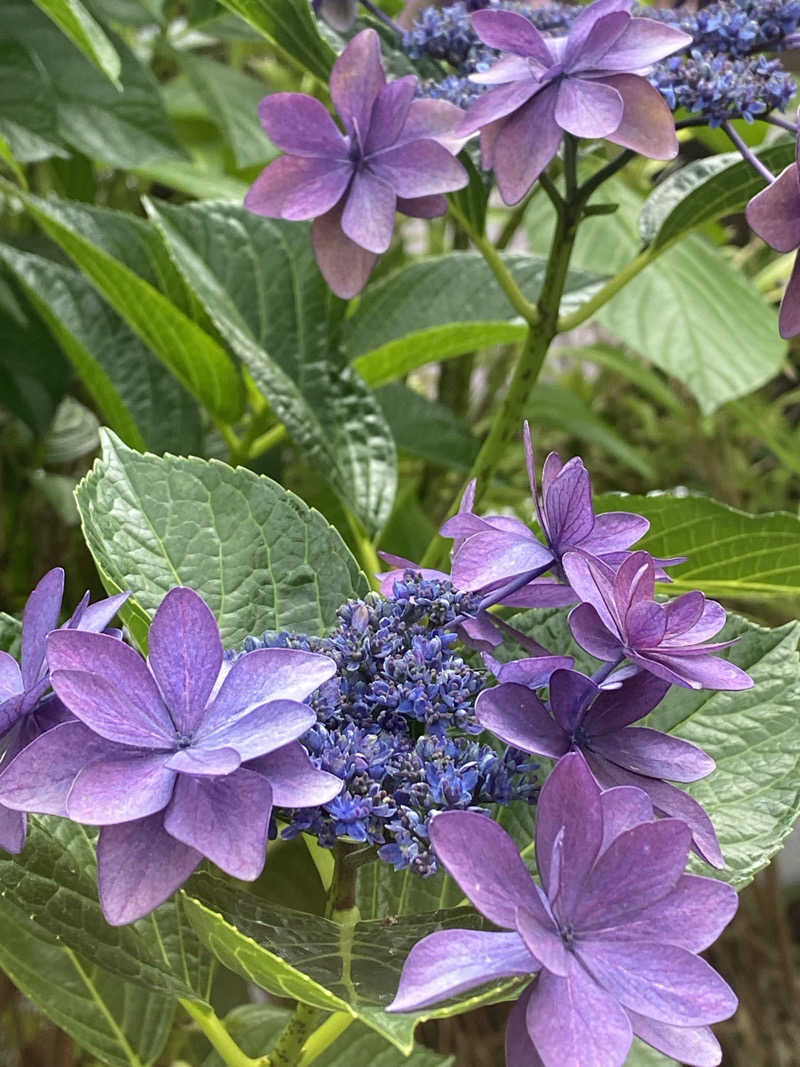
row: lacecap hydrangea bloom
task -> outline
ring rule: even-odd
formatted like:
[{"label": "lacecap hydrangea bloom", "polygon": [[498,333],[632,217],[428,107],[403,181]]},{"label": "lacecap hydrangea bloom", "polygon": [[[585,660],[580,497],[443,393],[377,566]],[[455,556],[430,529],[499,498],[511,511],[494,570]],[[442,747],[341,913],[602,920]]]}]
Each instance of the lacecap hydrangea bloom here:
[{"label": "lacecap hydrangea bloom", "polygon": [[601,791],[579,752],[563,757],[541,790],[536,823],[536,858],[542,886],[536,885],[507,832],[486,816],[469,812],[443,813],[434,819],[429,830],[436,854],[478,911],[503,931],[449,930],[429,934],[413,948],[404,965],[397,994],[388,1011],[414,1011],[498,978],[535,976],[512,1009],[506,1033],[507,1067],[622,1067],[635,1035],[663,1053],[693,1067],[713,1067],[721,1062],[720,1048],[708,1025],[733,1015],[737,1002],[732,990],[698,954],[717,938],[737,910],[737,895],[730,885],[684,873],[690,840],[688,828],[677,819],[652,820],[652,809],[644,792],[629,787]]},{"label": "lacecap hydrangea bloom", "polygon": [[263,649],[231,664],[225,660],[216,620],[204,601],[192,590],[178,587],[166,595],[150,626],[148,660],[114,637],[68,629],[49,634],[47,652],[53,689],[76,718],[53,727],[26,747],[0,774],[0,802],[17,810],[66,816],[77,822],[101,827],[97,852],[100,901],[109,924],[120,925],[142,917],[168,898],[206,856],[234,878],[254,880],[263,868],[272,806],[300,807],[329,800],[341,790],[341,780],[315,768],[297,740],[317,718],[304,700],[336,672],[329,658],[298,650]]},{"label": "lacecap hydrangea bloom", "polygon": [[[64,570],[58,566],[43,576],[30,595],[24,608],[21,639],[21,663],[5,652],[0,652],[0,758],[6,765],[30,742],[49,728],[73,717],[51,690],[51,682],[46,653],[46,636],[58,627],[64,588]],[[104,631],[129,594],[122,593],[91,605],[88,591],[62,628],[73,630],[99,632]],[[11,853],[19,853],[24,845],[26,834],[26,818],[24,812],[10,809],[0,804],[0,847]]]},{"label": "lacecap hydrangea bloom", "polygon": [[447,212],[446,193],[462,188],[468,181],[467,173],[452,153],[463,143],[454,133],[464,114],[448,101],[414,99],[419,82],[412,74],[387,83],[382,64],[379,38],[374,30],[365,30],[352,39],[335,63],[330,80],[330,95],[345,128],[342,133],[320,101],[299,93],[275,93],[261,102],[260,116],[268,136],[286,154],[267,166],[248,193],[244,206],[259,215],[290,220],[315,220],[310,233],[316,260],[331,289],[344,299],[354,296],[365,286],[377,258],[390,247],[396,210],[413,217],[430,218]]},{"label": "lacecap hydrangea bloom", "polygon": [[503,10],[482,10],[472,14],[472,23],[482,42],[502,53],[500,60],[486,72],[470,75],[474,82],[494,87],[471,106],[460,132],[468,136],[480,130],[484,168],[494,170],[501,195],[507,204],[519,203],[557,153],[565,133],[582,138],[604,138],[655,159],[671,159],[678,151],[672,114],[660,93],[640,74],[651,65],[692,42],[688,34],[654,19],[631,16],[632,0],[596,0],[573,20],[566,37],[545,37],[520,13]]}]

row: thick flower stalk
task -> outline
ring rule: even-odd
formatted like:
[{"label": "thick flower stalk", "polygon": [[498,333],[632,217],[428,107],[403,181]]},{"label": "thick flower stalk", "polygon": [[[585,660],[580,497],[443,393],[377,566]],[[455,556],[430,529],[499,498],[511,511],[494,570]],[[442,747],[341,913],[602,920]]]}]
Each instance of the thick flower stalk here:
[{"label": "thick flower stalk", "polygon": [[47,650],[54,690],[76,718],[54,727],[25,748],[0,775],[0,799],[10,808],[66,816],[80,823],[101,826],[98,848],[98,878],[101,905],[110,924],[120,925],[142,917],[168,898],[206,856],[234,878],[253,880],[263,869],[272,805],[300,807],[330,800],[342,788],[340,779],[314,768],[298,739],[316,719],[304,699],[336,672],[328,658],[296,650],[264,649],[230,665],[225,660],[216,620],[203,600],[193,590],[178,587],[167,594],[152,621],[147,662],[123,642],[104,635],[64,630],[49,635]]},{"label": "thick flower stalk", "polygon": [[692,42],[689,35],[653,19],[631,17],[632,0],[596,0],[573,21],[566,37],[544,37],[525,16],[514,11],[482,10],[472,15],[472,24],[483,43],[503,53],[501,59],[487,72],[471,75],[471,81],[494,87],[471,106],[460,132],[467,135],[480,131],[484,168],[494,170],[501,195],[507,204],[519,203],[557,153],[565,133],[579,138],[603,138],[655,159],[673,159],[678,149],[672,115],[662,96],[639,72]]},{"label": "thick flower stalk", "polygon": [[509,835],[480,813],[454,812],[437,816],[430,829],[437,855],[479,912],[503,931],[448,930],[430,934],[413,948],[403,968],[398,993],[389,1011],[414,1011],[498,978],[536,976],[512,1010],[506,1035],[507,1067],[565,1067],[622,1067],[635,1035],[665,1054],[695,1067],[712,1067],[722,1061],[719,1046],[707,1024],[729,1017],[736,1008],[736,997],[719,975],[697,955],[714,941],[736,912],[736,891],[722,882],[684,874],[690,839],[686,825],[672,818],[653,822],[648,797],[637,789],[619,788],[601,792],[580,754],[572,753],[560,762],[541,791],[536,826],[536,858],[542,886],[535,884]]},{"label": "thick flower stalk", "polygon": [[311,235],[315,258],[332,291],[348,299],[363,289],[379,255],[387,251],[391,243],[396,210],[413,217],[430,218],[447,213],[446,193],[462,188],[469,181],[465,170],[452,154],[463,142],[454,133],[464,114],[448,101],[414,99],[418,83],[413,74],[387,83],[382,64],[379,38],[373,30],[364,30],[351,41],[335,63],[330,80],[330,95],[345,128],[343,134],[319,100],[299,93],[276,93],[263,99],[259,112],[268,137],[286,154],[267,166],[247,194],[245,206],[259,215],[290,220],[314,220]]}]

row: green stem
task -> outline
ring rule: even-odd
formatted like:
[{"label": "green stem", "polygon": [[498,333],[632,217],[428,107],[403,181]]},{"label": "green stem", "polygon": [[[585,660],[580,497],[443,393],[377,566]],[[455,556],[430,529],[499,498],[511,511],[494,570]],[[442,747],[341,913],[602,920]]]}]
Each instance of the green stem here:
[{"label": "green stem", "polygon": [[328,1017],[310,1036],[303,1047],[297,1067],[308,1067],[324,1052],[328,1049],[355,1020],[354,1016],[346,1012],[336,1012]]},{"label": "green stem", "polygon": [[499,235],[495,245],[498,251],[505,250],[508,246],[522,223],[526,212],[533,198],[538,191],[539,185],[535,184],[529,194],[517,205],[510,214]]},{"label": "green stem", "polygon": [[655,250],[651,247],[644,250],[617,273],[591,298],[570,314],[561,318],[557,325],[557,332],[562,333],[573,329],[589,319],[621,289],[669,246],[665,245]]},{"label": "green stem", "polygon": [[229,1067],[272,1067],[271,1057],[252,1058],[246,1055],[230,1036],[224,1024],[209,1005],[181,998],[179,1003],[195,1022],[224,1062]]},{"label": "green stem", "polygon": [[249,448],[248,457],[251,460],[256,458],[287,438],[287,429],[282,423],[272,427],[253,441]]},{"label": "green stem", "polygon": [[282,1032],[265,1063],[267,1067],[298,1067],[303,1049],[310,1036],[319,1025],[322,1010],[299,1002],[292,1017]]},{"label": "green stem", "polygon": [[363,846],[353,843],[338,841],[334,853],[335,866],[333,880],[328,894],[325,916],[337,922],[341,916],[351,918],[356,907],[357,872],[360,865],[358,855],[364,851]]},{"label": "green stem", "polygon": [[347,510],[347,517],[356,545],[359,560],[366,576],[374,588],[378,588],[379,583],[375,578],[375,574],[385,569],[378,556],[373,542],[366,533],[360,522],[351,512]]}]

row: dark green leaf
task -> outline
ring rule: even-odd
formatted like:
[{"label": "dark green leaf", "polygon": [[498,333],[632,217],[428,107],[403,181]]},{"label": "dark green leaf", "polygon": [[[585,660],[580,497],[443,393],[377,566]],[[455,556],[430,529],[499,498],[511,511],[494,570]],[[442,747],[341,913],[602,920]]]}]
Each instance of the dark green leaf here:
[{"label": "dark green leaf", "polygon": [[408,868],[396,872],[391,865],[379,860],[358,868],[357,903],[362,916],[367,919],[376,919],[436,912],[457,906],[464,901],[464,895],[453,879],[442,870],[427,878],[421,878]]},{"label": "dark green leaf", "polygon": [[10,411],[24,422],[37,437],[44,437],[51,423],[58,404],[69,386],[71,375],[69,366],[48,332],[34,315],[22,320],[0,309],[0,405]]},{"label": "dark green leaf", "polygon": [[471,145],[459,154],[459,159],[469,175],[469,184],[463,189],[448,195],[457,208],[470,224],[473,231],[481,235],[485,232],[487,210],[489,195],[491,188],[491,176],[482,170],[473,159],[470,149]]},{"label": "dark green leaf", "polygon": [[431,399],[400,383],[392,383],[379,389],[376,394],[398,448],[435,464],[469,471],[480,447],[478,439],[472,434],[464,422],[443,404]]},{"label": "dark green leaf", "polygon": [[105,74],[116,88],[121,90],[119,79],[121,68],[119,56],[100,26],[79,0],[35,0],[36,4],[47,14],[94,65]]},{"label": "dark green leaf", "polygon": [[269,479],[242,468],[234,469],[213,460],[142,455],[127,448],[111,433],[103,431],[103,456],[75,492],[87,541],[107,589],[131,589],[133,594],[121,614],[142,644],[151,617],[165,595],[174,585],[188,585],[204,595],[219,620],[224,643],[234,647],[248,635],[272,629],[321,634],[333,626],[338,606],[349,597],[363,595],[369,587],[340,536],[319,513]]},{"label": "dark green leaf", "polygon": [[51,87],[43,76],[31,51],[20,43],[6,38],[0,41],[0,132],[9,145],[14,157],[22,163],[32,162],[55,156],[68,156],[59,136],[54,98]]},{"label": "dark green leaf", "polygon": [[312,13],[311,6],[306,0],[221,0],[225,7],[237,14],[311,73],[322,81],[327,81],[336,56],[333,50],[320,35]]},{"label": "dark green leaf", "polygon": [[216,203],[178,207],[147,205],[189,285],[200,299],[217,328],[247,366],[253,378],[310,463],[326,475],[343,500],[372,533],[381,527],[390,513],[396,486],[396,458],[393,439],[376,398],[347,363],[336,340],[341,303],[333,299],[315,264],[306,227],[260,218],[236,206]]}]

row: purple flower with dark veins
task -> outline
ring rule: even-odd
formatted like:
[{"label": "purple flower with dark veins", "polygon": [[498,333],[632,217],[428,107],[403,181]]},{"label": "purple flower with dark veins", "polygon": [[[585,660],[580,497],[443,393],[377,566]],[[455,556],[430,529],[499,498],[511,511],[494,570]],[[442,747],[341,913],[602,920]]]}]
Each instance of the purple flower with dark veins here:
[{"label": "purple flower with dark veins", "polygon": [[320,101],[299,93],[274,93],[260,103],[261,121],[270,139],[287,154],[272,162],[261,174],[245,197],[245,207],[259,215],[290,220],[315,220],[310,233],[317,263],[332,291],[347,299],[363,290],[378,256],[390,247],[396,211],[418,218],[431,218],[447,213],[446,194],[468,184],[468,174],[452,154],[464,142],[453,135],[463,118],[462,110],[444,100],[414,99],[418,83],[413,74],[386,84],[378,36],[371,28],[354,37],[336,61],[330,79],[331,97],[346,131],[342,133]]},{"label": "purple flower with dark veins", "polygon": [[[775,181],[752,199],[746,208],[746,217],[750,228],[772,248],[783,253],[788,253],[800,247],[800,141],[798,141],[798,158],[781,173]],[[800,257],[797,257],[781,303],[779,321],[780,336],[787,339],[800,333]]]},{"label": "purple flower with dark veins", "polygon": [[678,150],[673,117],[663,97],[642,75],[652,64],[691,43],[690,36],[657,20],[629,15],[633,0],[596,0],[574,20],[566,37],[543,37],[524,15],[506,10],[481,10],[472,15],[473,28],[484,43],[505,53],[488,72],[472,75],[470,80],[494,87],[472,105],[460,131],[466,135],[480,130],[484,168],[494,170],[503,200],[509,205],[519,202],[558,152],[564,133],[583,138],[603,138],[655,159],[673,159]]},{"label": "purple flower with dark veins", "polygon": [[253,881],[263,870],[271,807],[303,808],[328,802],[341,790],[341,780],[314,767],[298,739],[317,719],[304,700],[336,671],[329,657],[293,649],[261,649],[226,663],[216,620],[202,598],[190,589],[178,587],[169,592],[156,613],[149,632],[148,661],[118,639],[66,629],[50,635],[47,648],[54,690],[77,719],[54,727],[25,748],[0,776],[0,802],[16,809],[65,816],[82,823],[101,827],[98,849],[99,897],[108,922],[116,926],[136,920],[158,906],[184,882],[205,855],[233,877]]},{"label": "purple flower with dark veins", "polygon": [[591,655],[608,662],[620,662],[625,659],[669,683],[693,689],[743,690],[753,686],[752,678],[737,666],[711,654],[736,643],[732,641],[704,644],[721,630],[726,620],[726,612],[719,603],[709,600],[699,591],[689,592],[665,603],[654,601],[656,571],[653,559],[646,551],[630,554],[616,572],[602,561],[576,552],[566,553],[562,562],[570,584],[583,602],[570,612],[569,623],[575,640]]},{"label": "purple flower with dark veins", "polygon": [[536,885],[508,834],[486,815],[469,812],[444,812],[433,819],[429,831],[437,855],[479,912],[504,931],[446,930],[428,935],[413,948],[404,965],[397,996],[388,1011],[414,1011],[492,980],[538,974],[512,1009],[506,1033],[507,1067],[622,1067],[635,1035],[665,1054],[694,1067],[713,1067],[721,1062],[721,1050],[708,1025],[734,1013],[737,999],[722,978],[697,954],[713,942],[735,913],[738,898],[731,887],[715,880],[683,874],[691,835],[680,820],[651,821],[652,809],[642,791],[625,787],[601,792],[578,752],[562,758],[542,789],[537,809],[536,857],[543,887]]},{"label": "purple flower with dark veins", "polygon": [[663,779],[681,782],[697,781],[715,770],[714,760],[694,744],[650,728],[631,725],[654,709],[668,691],[670,684],[643,670],[612,687],[603,688],[575,670],[556,670],[550,677],[547,704],[533,690],[543,684],[537,679],[528,682],[524,672],[514,675],[514,662],[503,665],[498,676],[502,684],[479,693],[475,710],[478,722],[505,742],[521,750],[556,759],[576,750],[582,752],[600,787],[634,786],[646,792],[658,816],[678,817],[691,828],[694,848],[712,865],[722,869],[724,861],[711,820],[697,800]]},{"label": "purple flower with dark veins", "polygon": [[[29,596],[23,614],[20,664],[7,652],[0,652],[0,765],[5,766],[32,740],[51,727],[72,717],[57,697],[50,692],[51,681],[45,652],[47,635],[58,627],[64,588],[64,570],[58,566],[46,573]],[[62,628],[95,632],[104,630],[127,598],[127,592],[90,604],[88,591]],[[8,809],[0,803],[0,847],[11,853],[19,853],[24,845],[26,834],[26,818],[23,812]]]}]

